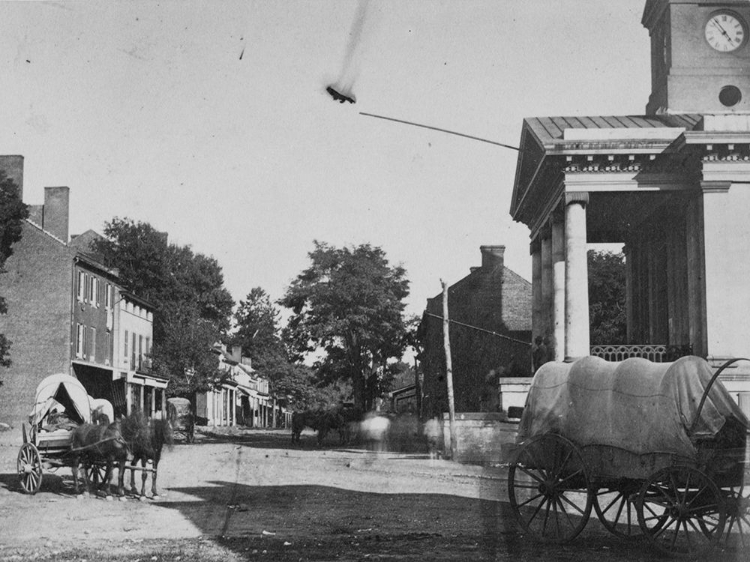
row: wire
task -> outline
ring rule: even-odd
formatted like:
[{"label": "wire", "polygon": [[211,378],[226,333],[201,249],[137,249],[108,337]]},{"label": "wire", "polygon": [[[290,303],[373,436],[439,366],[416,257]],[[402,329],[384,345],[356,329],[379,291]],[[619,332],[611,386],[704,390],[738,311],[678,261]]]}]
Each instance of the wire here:
[{"label": "wire", "polygon": [[[449,322],[458,325],[493,335],[513,342],[531,346],[531,342],[528,342],[509,337],[499,333],[474,326],[467,324],[454,320],[449,319]],[[444,320],[443,316],[436,315],[432,313],[426,312],[424,314],[428,316],[442,320]]]},{"label": "wire", "polygon": [[440,128],[397,119],[378,115],[364,112],[360,112],[360,115],[373,117],[375,118],[392,121],[400,123],[437,131],[455,135],[492,144],[506,148],[507,148],[521,152],[520,148],[505,144],[477,137]]}]

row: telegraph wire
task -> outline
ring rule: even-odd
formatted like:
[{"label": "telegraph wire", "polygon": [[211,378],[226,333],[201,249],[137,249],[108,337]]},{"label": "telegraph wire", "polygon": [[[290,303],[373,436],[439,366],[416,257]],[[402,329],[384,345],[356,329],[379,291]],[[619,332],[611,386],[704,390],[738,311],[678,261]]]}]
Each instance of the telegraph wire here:
[{"label": "telegraph wire", "polygon": [[[531,347],[532,343],[516,339],[496,332],[471,325],[454,320],[449,319],[449,323],[450,323],[476,330],[517,343],[526,345]],[[438,319],[443,320],[443,317],[429,312],[425,312],[424,315],[432,317]]]}]

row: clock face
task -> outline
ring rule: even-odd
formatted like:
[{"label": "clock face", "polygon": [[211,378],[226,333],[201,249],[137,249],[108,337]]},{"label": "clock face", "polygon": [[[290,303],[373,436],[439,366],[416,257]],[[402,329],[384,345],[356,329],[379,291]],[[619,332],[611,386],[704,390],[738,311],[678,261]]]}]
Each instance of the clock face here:
[{"label": "clock face", "polygon": [[705,26],[705,38],[709,45],[714,49],[720,52],[731,52],[735,51],[744,45],[746,37],[746,26],[739,16],[732,13],[724,12],[718,12],[710,17]]}]

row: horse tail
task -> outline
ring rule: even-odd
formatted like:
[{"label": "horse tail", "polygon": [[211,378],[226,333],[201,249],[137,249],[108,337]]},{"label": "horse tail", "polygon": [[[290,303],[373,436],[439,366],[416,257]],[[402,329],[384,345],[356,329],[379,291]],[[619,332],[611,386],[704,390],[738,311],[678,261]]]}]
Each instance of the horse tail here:
[{"label": "horse tail", "polygon": [[170,450],[174,443],[172,427],[170,422],[166,419],[153,419],[154,429],[155,447],[161,450],[165,444]]}]

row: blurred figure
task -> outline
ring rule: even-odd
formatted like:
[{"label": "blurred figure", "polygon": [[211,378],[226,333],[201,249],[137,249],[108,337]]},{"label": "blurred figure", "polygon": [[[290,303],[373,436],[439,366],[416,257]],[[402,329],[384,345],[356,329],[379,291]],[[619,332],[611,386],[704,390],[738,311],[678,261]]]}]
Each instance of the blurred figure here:
[{"label": "blurred figure", "polygon": [[390,419],[376,412],[368,412],[365,416],[360,428],[361,435],[368,450],[374,452],[382,452],[386,450],[386,443],[387,435],[390,425]]},{"label": "blurred figure", "polygon": [[423,429],[423,432],[426,438],[428,446],[429,458],[433,460],[439,458],[440,454],[440,443],[442,431],[441,428],[440,423],[437,417],[433,417],[426,422]]}]

